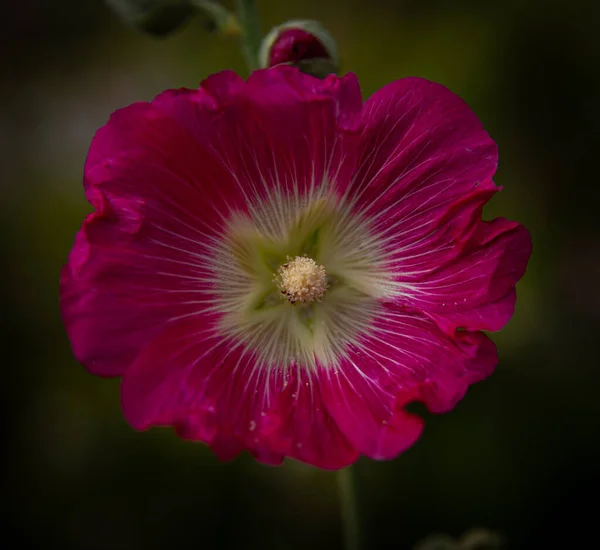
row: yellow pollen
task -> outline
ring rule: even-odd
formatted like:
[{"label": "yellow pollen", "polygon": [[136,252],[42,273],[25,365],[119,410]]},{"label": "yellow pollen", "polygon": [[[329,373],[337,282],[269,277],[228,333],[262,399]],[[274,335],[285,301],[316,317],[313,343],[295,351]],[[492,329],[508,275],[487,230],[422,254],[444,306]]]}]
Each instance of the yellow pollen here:
[{"label": "yellow pollen", "polygon": [[327,289],[326,271],[324,267],[316,263],[312,258],[298,256],[280,267],[276,279],[280,287],[282,294],[287,297],[291,304],[299,303],[310,303],[320,299]]}]

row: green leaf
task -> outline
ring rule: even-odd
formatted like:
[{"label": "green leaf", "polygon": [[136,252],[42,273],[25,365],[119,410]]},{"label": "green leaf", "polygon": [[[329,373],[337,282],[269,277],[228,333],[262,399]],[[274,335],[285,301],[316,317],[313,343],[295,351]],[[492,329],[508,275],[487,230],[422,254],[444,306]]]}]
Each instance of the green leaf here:
[{"label": "green leaf", "polygon": [[106,0],[107,4],[128,24],[146,33],[157,36],[164,36],[174,31],[182,25],[196,12],[189,0]]}]

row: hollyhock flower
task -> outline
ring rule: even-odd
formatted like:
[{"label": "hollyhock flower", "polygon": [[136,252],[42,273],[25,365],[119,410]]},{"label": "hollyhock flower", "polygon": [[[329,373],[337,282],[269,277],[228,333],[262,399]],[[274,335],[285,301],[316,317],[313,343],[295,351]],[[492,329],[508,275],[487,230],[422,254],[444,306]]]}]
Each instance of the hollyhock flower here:
[{"label": "hollyhock flower", "polygon": [[85,195],[95,209],[84,221],[61,277],[62,313],[76,358],[95,375],[122,376],[122,405],[126,419],[138,430],[170,424],[182,438],[206,442],[222,460],[248,449],[259,461],[276,465],[286,456],[327,469],[345,467],[361,455],[390,460],[415,442],[422,430],[422,420],[404,408],[413,401],[423,402],[433,412],[447,412],[463,397],[469,385],[490,375],[497,361],[495,345],[481,331],[499,330],[513,314],[516,282],[523,276],[531,248],[529,233],[519,224],[502,218],[482,222],[481,207],[499,190],[492,181],[497,162],[496,146],[466,104],[443,86],[418,78],[406,78],[387,85],[363,103],[357,79],[353,74],[320,80],[286,66],[254,72],[246,82],[228,70],[206,79],[198,90],[165,91],[149,103],[137,103],[116,112],[93,139],[85,167]]}]

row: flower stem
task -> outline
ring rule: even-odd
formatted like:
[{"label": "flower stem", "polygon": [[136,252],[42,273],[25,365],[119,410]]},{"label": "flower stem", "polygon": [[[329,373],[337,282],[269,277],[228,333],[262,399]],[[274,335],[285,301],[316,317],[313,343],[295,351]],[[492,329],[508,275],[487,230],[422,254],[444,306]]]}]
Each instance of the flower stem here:
[{"label": "flower stem", "polygon": [[358,512],[356,466],[351,466],[340,470],[336,473],[338,484],[344,540],[344,550],[360,550],[360,534]]},{"label": "flower stem", "polygon": [[191,5],[208,16],[214,24],[217,31],[225,36],[237,36],[241,34],[242,30],[236,16],[224,7],[219,2],[212,0],[191,0]]},{"label": "flower stem", "polygon": [[252,71],[258,68],[258,55],[261,43],[261,32],[259,19],[254,0],[236,0],[237,14],[242,30],[243,48],[249,70]]}]

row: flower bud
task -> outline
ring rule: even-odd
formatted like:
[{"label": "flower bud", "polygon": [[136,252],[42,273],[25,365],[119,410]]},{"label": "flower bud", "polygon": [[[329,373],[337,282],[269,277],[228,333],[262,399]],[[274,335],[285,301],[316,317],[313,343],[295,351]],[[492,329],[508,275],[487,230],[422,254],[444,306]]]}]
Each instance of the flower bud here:
[{"label": "flower bud", "polygon": [[332,73],[337,73],[339,69],[339,62],[337,48],[335,41],[323,26],[318,21],[304,20],[287,22],[272,29],[262,42],[259,57],[261,67],[270,67],[282,64],[294,65],[304,72],[322,78]]},{"label": "flower bud", "polygon": [[188,18],[194,14],[194,9],[189,0],[106,0],[110,7],[129,24],[144,32],[158,36],[164,36],[181,26]]}]

